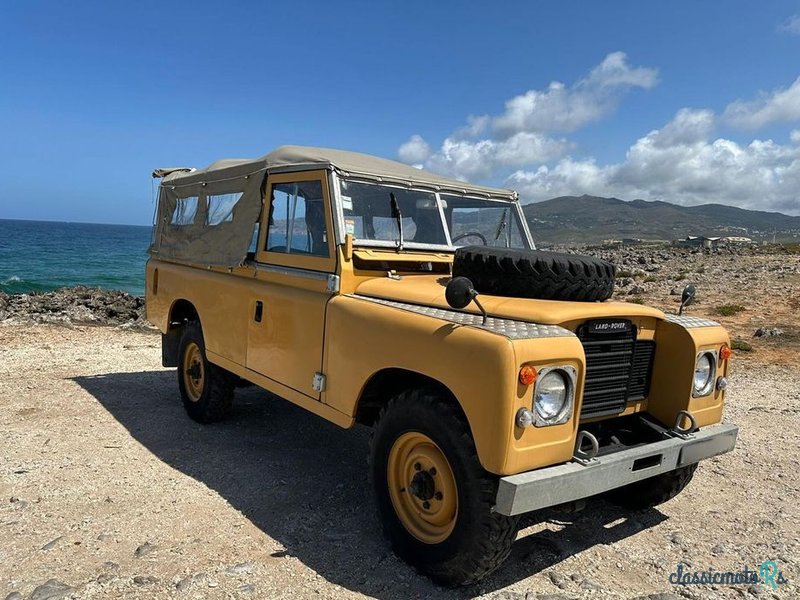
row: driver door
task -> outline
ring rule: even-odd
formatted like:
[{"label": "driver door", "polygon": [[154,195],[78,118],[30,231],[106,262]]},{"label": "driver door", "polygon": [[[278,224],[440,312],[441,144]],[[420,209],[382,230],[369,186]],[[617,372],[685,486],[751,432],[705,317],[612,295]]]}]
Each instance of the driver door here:
[{"label": "driver door", "polygon": [[246,360],[248,368],[319,401],[321,392],[314,385],[315,374],[322,371],[323,341],[326,305],[335,292],[329,290],[329,282],[336,273],[336,256],[333,232],[331,205],[327,171],[310,171],[269,175],[265,208],[260,226],[260,237],[256,257],[256,284],[251,298]]}]

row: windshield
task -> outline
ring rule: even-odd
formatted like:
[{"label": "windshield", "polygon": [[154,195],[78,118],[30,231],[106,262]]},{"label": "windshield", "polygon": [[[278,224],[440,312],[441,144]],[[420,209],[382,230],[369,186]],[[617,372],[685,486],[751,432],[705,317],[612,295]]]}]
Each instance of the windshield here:
[{"label": "windshield", "polygon": [[437,195],[433,192],[355,181],[341,180],[341,199],[344,221],[344,233],[353,235],[355,240],[376,245],[396,246],[400,239],[397,215],[392,214],[391,195],[395,196],[401,216],[404,243],[410,247],[421,245],[433,245],[445,247],[476,245],[516,248],[528,248],[522,228],[516,203],[449,194]]}]

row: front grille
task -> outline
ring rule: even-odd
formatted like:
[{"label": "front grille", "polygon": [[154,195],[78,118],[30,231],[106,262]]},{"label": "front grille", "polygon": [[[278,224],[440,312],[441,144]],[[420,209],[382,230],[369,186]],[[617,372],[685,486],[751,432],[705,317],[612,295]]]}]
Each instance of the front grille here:
[{"label": "front grille", "polygon": [[643,399],[648,394],[655,348],[655,343],[651,340],[636,340],[636,328],[631,324],[627,331],[619,332],[592,332],[592,328],[586,324],[578,328],[577,334],[584,348],[586,359],[586,370],[581,418],[591,418],[617,414],[624,410],[628,402]]}]

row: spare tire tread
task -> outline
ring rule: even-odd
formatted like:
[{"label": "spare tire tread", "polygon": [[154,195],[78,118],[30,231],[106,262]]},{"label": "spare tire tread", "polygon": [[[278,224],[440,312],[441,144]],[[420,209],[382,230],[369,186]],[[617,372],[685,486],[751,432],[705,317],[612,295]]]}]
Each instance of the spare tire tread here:
[{"label": "spare tire tread", "polygon": [[469,278],[478,292],[492,295],[557,300],[592,302],[606,300],[612,296],[615,280],[615,268],[613,264],[588,256],[564,254],[542,251],[469,246],[456,250],[453,268],[453,277],[462,276]]}]

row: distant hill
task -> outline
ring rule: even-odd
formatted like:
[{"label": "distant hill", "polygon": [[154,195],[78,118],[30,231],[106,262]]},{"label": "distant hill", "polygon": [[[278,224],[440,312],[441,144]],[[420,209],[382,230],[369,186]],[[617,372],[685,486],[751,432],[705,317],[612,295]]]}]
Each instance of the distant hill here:
[{"label": "distant hill", "polygon": [[522,206],[535,240],[552,243],[596,243],[608,239],[634,238],[672,240],[689,236],[746,236],[759,241],[764,240],[791,241],[800,241],[800,218],[772,212],[747,210],[718,204],[709,204],[685,207],[662,201],[624,200],[583,195],[579,197],[565,196]]}]

